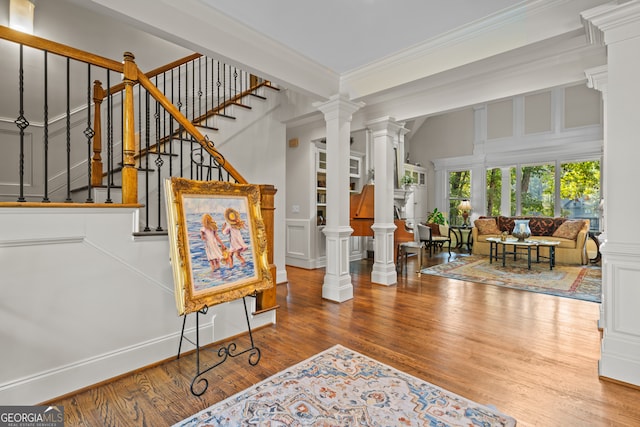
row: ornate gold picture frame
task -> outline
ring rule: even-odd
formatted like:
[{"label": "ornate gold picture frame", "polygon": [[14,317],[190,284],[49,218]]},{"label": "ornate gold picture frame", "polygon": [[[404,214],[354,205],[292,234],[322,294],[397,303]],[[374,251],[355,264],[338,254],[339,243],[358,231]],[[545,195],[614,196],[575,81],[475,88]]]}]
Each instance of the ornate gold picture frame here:
[{"label": "ornate gold picture frame", "polygon": [[268,268],[266,232],[260,209],[260,191],[258,185],[213,181],[198,181],[174,177],[165,181],[170,248],[175,288],[176,305],[180,315],[200,310],[204,307],[231,301],[273,287],[273,282]]}]

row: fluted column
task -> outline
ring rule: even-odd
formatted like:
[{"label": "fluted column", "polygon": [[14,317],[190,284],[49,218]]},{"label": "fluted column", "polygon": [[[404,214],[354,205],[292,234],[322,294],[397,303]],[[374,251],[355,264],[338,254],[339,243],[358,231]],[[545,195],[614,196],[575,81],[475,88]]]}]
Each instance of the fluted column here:
[{"label": "fluted column", "polygon": [[353,298],[353,288],[349,271],[350,237],[354,229],[350,228],[349,211],[349,174],[350,134],[352,114],[364,105],[352,102],[342,96],[336,95],[326,102],[313,105],[324,114],[326,123],[327,187],[327,212],[326,225],[323,231],[326,237],[326,267],[322,294],[323,298],[338,302],[342,302]]},{"label": "fluted column", "polygon": [[366,124],[372,134],[374,151],[375,187],[374,224],[372,228],[374,232],[374,263],[371,278],[372,282],[377,284],[390,285],[397,283],[397,274],[394,256],[395,252],[394,233],[396,226],[394,222],[394,191],[396,155],[394,149],[397,148],[400,132],[404,129],[402,125],[389,116],[371,121]]}]

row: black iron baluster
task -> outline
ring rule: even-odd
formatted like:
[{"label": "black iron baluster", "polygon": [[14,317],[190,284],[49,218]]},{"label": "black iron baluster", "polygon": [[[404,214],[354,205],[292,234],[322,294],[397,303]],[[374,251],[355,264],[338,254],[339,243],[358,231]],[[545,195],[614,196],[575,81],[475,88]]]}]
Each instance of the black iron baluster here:
[{"label": "black iron baluster", "polygon": [[[174,121],[173,116],[170,115],[169,118],[170,122],[169,123],[169,134],[170,138],[169,143],[169,177],[173,176],[173,149],[174,127]],[[171,104],[174,105],[174,71],[172,68],[171,73]]]},{"label": "black iron baluster", "polygon": [[[148,200],[148,196],[149,174],[149,159],[150,137],[150,95],[148,91],[145,91],[145,98],[146,102],[145,113],[145,200],[149,201]],[[149,224],[149,203],[146,203],[145,214],[145,226],[144,231],[147,232],[151,231]]]},{"label": "black iron baluster", "polygon": [[71,128],[70,99],[70,58],[67,57],[66,62],[66,152],[67,150],[66,164],[67,195],[65,202],[72,202],[71,195],[71,136],[70,132]]},{"label": "black iron baluster", "polygon": [[92,139],[95,133],[91,126],[91,97],[92,93],[91,80],[91,65],[87,63],[87,126],[83,133],[87,138],[87,183],[88,191],[86,203],[93,203],[91,182],[92,174],[91,160],[92,146]]},{"label": "black iron baluster", "polygon": [[46,203],[50,202],[48,195],[48,151],[49,147],[48,134],[48,51],[44,50],[44,55],[44,127],[44,133],[43,137],[44,141],[44,193],[42,202]]},{"label": "black iron baluster", "polygon": [[220,61],[217,61],[217,80],[216,84],[217,88],[216,107],[220,105],[220,89],[222,85],[222,83],[220,79]]},{"label": "black iron baluster", "polygon": [[17,200],[19,202],[25,202],[26,200],[24,196],[24,131],[30,124],[24,116],[24,84],[23,51],[23,45],[20,43],[19,58],[19,95],[20,101],[19,114],[18,118],[14,122],[20,130],[19,165],[19,196]]},{"label": "black iron baluster", "polygon": [[112,111],[112,100],[110,78],[110,70],[107,70],[107,107],[106,105],[107,111],[107,195],[105,203],[113,203],[111,196],[111,191],[113,175],[113,134]]},{"label": "black iron baluster", "polygon": [[[197,91],[198,99],[198,118],[202,117],[202,79],[201,66],[202,68],[201,61],[201,57],[199,57],[198,60],[198,93]],[[195,112],[194,110],[194,122],[195,120]]]},{"label": "black iron baluster", "polygon": [[142,85],[138,84],[138,137],[136,143],[137,147],[135,148],[137,149],[138,161],[137,159],[138,164],[137,168],[140,169],[142,162],[141,156],[142,156],[141,150],[142,132],[142,94],[141,89],[142,91]]},{"label": "black iron baluster", "polygon": [[[196,94],[195,86],[196,87],[195,60],[192,63],[192,83],[191,90],[192,108],[192,112],[194,118],[196,114],[195,104]],[[192,167],[191,175],[191,179],[198,179],[198,168],[195,169],[195,177],[194,172]],[[191,136],[191,149],[193,152],[194,148],[195,140],[193,136]],[[193,122],[193,119],[186,117],[192,122]]]},{"label": "black iron baluster", "polygon": [[120,99],[121,97],[120,103],[121,109],[119,117],[120,117],[120,144],[121,148],[120,153],[120,157],[123,170],[124,168],[124,157],[125,159],[124,150],[124,138],[125,132],[123,116],[124,118],[124,101],[125,101],[124,97],[125,91],[121,89],[120,94]]},{"label": "black iron baluster", "polygon": [[[178,128],[180,147],[180,157],[179,155],[180,160],[179,165],[180,173],[180,177],[184,177],[184,166],[183,162],[184,156],[184,144],[183,131],[183,127],[181,123],[179,123]],[[181,89],[182,74],[179,69],[178,72],[178,105],[181,110],[182,105],[181,98],[182,94]]]},{"label": "black iron baluster", "polygon": [[227,64],[223,64],[223,114],[226,115],[226,109],[227,89],[226,85],[227,77]]},{"label": "black iron baluster", "polygon": [[[162,192],[161,190],[162,186],[161,179],[161,169],[164,162],[161,157],[160,144],[161,140],[160,129],[161,125],[160,116],[160,103],[156,101],[156,111],[155,115],[156,121],[156,149],[157,155],[155,161],[156,168],[157,172],[157,199],[158,205],[157,207],[158,223],[156,231],[162,231],[163,229],[161,226],[161,196]],[[157,77],[156,79],[156,87],[157,85]]]},{"label": "black iron baluster", "polygon": [[204,74],[205,78],[204,80],[205,86],[204,90],[205,98],[205,111],[204,126],[208,126],[208,116],[209,112],[208,107],[208,72],[209,58],[205,57],[205,70]]},{"label": "black iron baluster", "polygon": [[[189,63],[185,64],[185,116],[188,120],[189,114],[188,115],[189,107],[188,109],[189,105],[188,99],[189,93],[188,87],[189,83],[188,76],[189,76],[188,71],[188,64]],[[193,179],[193,168],[191,165],[190,170],[190,179]],[[192,138],[190,138],[190,142],[191,146],[190,152],[192,152],[193,145]]]},{"label": "black iron baluster", "polygon": [[232,95],[233,97],[237,96],[238,92],[237,88],[237,84],[238,76],[237,67],[233,67],[233,90]]}]

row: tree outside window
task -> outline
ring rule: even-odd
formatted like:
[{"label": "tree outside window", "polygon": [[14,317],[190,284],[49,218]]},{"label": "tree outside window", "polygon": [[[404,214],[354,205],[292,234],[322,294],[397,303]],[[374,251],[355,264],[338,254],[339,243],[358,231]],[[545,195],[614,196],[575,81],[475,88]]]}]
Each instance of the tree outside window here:
[{"label": "tree outside window", "polygon": [[590,225],[592,230],[598,230],[600,217],[598,209],[600,198],[600,161],[585,161],[583,162],[561,164],[560,198],[561,200],[561,215],[570,218],[582,218],[590,220]]},{"label": "tree outside window", "polygon": [[521,168],[520,192],[521,200],[521,215],[530,216],[554,216],[555,206],[555,166],[550,164],[543,165],[525,166]]},{"label": "tree outside window", "polygon": [[[510,215],[517,214],[531,216],[554,216],[558,215],[569,218],[585,218],[590,219],[592,229],[597,230],[599,226],[599,216],[598,207],[601,196],[600,189],[600,162],[596,160],[590,160],[578,162],[534,165],[509,168],[510,175],[508,182],[510,186]],[[503,175],[506,168],[493,168],[487,170],[486,179],[487,215],[496,216],[500,215],[502,211],[502,188],[506,183],[503,179]],[[556,184],[556,165],[560,169],[559,178],[560,182]],[[560,200],[560,206],[556,206],[556,200]]]},{"label": "tree outside window", "polygon": [[458,210],[458,206],[462,200],[470,200],[471,190],[471,170],[465,170],[463,171],[449,172],[449,223],[453,225],[462,225],[463,220],[460,211]]}]

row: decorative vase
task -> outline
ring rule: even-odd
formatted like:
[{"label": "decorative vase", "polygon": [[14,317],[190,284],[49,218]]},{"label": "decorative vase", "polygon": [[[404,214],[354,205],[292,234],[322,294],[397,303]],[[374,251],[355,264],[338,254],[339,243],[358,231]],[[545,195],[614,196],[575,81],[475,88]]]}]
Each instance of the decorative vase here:
[{"label": "decorative vase", "polygon": [[515,225],[512,234],[515,237],[521,242],[531,236],[531,231],[529,227],[529,220],[515,220]]}]

